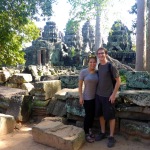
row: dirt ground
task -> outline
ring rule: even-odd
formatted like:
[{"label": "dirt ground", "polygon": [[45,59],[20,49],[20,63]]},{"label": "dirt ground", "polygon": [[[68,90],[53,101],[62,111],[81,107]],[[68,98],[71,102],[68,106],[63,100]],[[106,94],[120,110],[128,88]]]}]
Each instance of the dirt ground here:
[{"label": "dirt ground", "polygon": [[[12,133],[6,135],[0,136],[0,150],[57,150],[55,149],[50,147],[37,143],[33,140],[32,133],[32,126],[34,125],[28,124],[23,124],[19,130],[16,130]],[[123,136],[119,135],[116,135],[116,139],[117,141],[115,147],[111,148],[107,148],[107,139],[105,139],[101,141],[95,142],[91,144],[92,143],[85,143],[81,149],[79,150],[111,150],[149,150],[150,145],[150,141],[143,142],[139,141],[135,138],[132,138],[132,139],[128,137],[128,139]]]}]

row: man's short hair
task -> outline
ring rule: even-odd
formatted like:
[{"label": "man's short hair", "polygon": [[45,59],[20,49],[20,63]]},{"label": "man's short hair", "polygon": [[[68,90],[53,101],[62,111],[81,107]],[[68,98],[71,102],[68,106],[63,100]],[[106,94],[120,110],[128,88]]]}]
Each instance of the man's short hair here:
[{"label": "man's short hair", "polygon": [[98,53],[99,50],[104,50],[105,54],[108,54],[108,50],[106,48],[102,47],[98,48],[98,50],[96,52],[97,55]]}]

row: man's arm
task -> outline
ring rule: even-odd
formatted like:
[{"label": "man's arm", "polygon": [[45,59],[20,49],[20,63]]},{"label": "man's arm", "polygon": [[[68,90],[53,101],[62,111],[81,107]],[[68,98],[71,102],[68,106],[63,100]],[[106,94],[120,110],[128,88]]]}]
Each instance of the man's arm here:
[{"label": "man's arm", "polygon": [[121,82],[121,80],[120,75],[119,77],[115,78],[116,82],[112,95],[110,96],[109,101],[111,101],[111,103],[114,103],[116,98],[116,95],[119,89]]}]

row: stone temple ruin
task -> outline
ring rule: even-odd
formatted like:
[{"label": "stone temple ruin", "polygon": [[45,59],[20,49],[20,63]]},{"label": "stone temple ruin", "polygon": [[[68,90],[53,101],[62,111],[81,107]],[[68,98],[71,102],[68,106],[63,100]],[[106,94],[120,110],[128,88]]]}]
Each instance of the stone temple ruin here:
[{"label": "stone temple ruin", "polygon": [[120,21],[115,21],[113,25],[112,26],[110,33],[109,31],[108,41],[107,45],[105,45],[108,50],[109,50],[109,54],[112,58],[116,59],[125,64],[135,64],[135,60],[136,56],[135,52],[132,49],[132,45],[131,38],[130,33],[131,35],[131,31],[129,31],[127,27]]},{"label": "stone temple ruin", "polygon": [[[65,35],[58,31],[57,26],[56,28],[56,23],[50,21],[48,22],[47,22],[41,35],[38,39],[32,42],[32,46],[28,47],[24,50],[26,54],[25,56],[26,62],[26,66],[31,65],[45,65],[49,64],[53,66],[85,66],[84,62],[89,54],[89,53],[93,53],[93,49],[95,44],[95,37],[94,30],[90,23],[90,21],[85,22],[85,23],[82,28],[82,34],[79,29],[76,32],[70,29],[65,31]],[[118,60],[123,63],[126,64],[130,65],[135,63],[135,53],[136,52],[132,51],[131,33],[125,25],[120,21],[116,21],[113,25],[110,32],[109,33],[108,39],[108,43],[103,45],[108,49],[108,50],[111,57]]]},{"label": "stone temple ruin", "polygon": [[[79,103],[78,84],[78,77],[80,69],[68,66],[67,61],[70,64],[78,60],[76,56],[74,57],[74,53],[79,54],[77,55],[86,57],[86,48],[87,44],[91,52],[94,44],[93,31],[90,27],[89,22],[86,22],[82,31],[87,37],[84,36],[82,44],[77,40],[82,38],[77,38],[80,34],[70,33],[66,33],[66,39],[60,32],[59,35],[54,22],[47,22],[41,37],[31,43],[33,45],[25,50],[27,63],[28,72],[23,68],[2,68],[0,71],[0,125],[0,136],[14,131],[16,124],[16,122],[20,122],[24,123],[28,121],[35,121],[42,118],[41,122],[32,128],[33,134],[33,139],[37,142],[59,149],[78,150],[85,142],[83,126],[83,118],[85,114],[84,109]],[[127,82],[121,85],[117,98],[116,105],[116,132],[121,134],[130,135],[139,140],[150,140],[150,74],[146,72],[137,72],[130,67],[121,63],[112,57],[108,57],[109,61],[115,64],[117,68],[125,74]],[[95,118],[94,127],[95,129],[99,129],[99,123],[98,118]],[[114,53],[119,52],[123,53],[120,48],[116,50],[117,46],[110,50],[110,52],[114,51]],[[54,64],[54,66],[46,65],[48,64]],[[85,49],[80,50],[80,46]],[[117,33],[121,34],[119,29]],[[126,46],[129,48],[130,44]],[[79,60],[82,62],[83,58]],[[89,42],[91,38],[91,43]],[[122,45],[120,45],[121,49]]]},{"label": "stone temple ruin", "polygon": [[[29,47],[24,50],[26,54],[25,58],[26,60],[26,65],[44,65],[48,64],[56,66],[72,66],[72,64],[78,64],[78,65],[82,64],[82,58],[80,58],[82,52],[83,44],[82,36],[78,30],[76,33],[72,31],[67,31],[65,32],[65,36],[63,36],[63,34],[57,30],[56,25],[55,23],[50,21],[51,22],[46,22],[46,24],[42,33],[41,37],[40,37],[36,40],[32,42],[32,46]],[[83,34],[87,37],[85,41],[87,46],[88,42],[91,48],[92,44],[92,43],[87,41],[88,36],[89,36],[87,32],[87,27],[84,27],[84,30],[86,30],[86,34]],[[90,49],[87,50],[90,51]]]}]

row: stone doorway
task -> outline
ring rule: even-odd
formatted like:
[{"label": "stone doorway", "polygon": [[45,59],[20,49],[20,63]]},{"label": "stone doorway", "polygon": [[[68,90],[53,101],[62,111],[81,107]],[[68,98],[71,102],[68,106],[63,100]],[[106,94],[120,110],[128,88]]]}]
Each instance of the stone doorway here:
[{"label": "stone doorway", "polygon": [[38,54],[37,59],[37,64],[40,65],[45,65],[46,63],[46,50],[47,49],[43,48],[39,50],[38,49],[37,56]]}]

